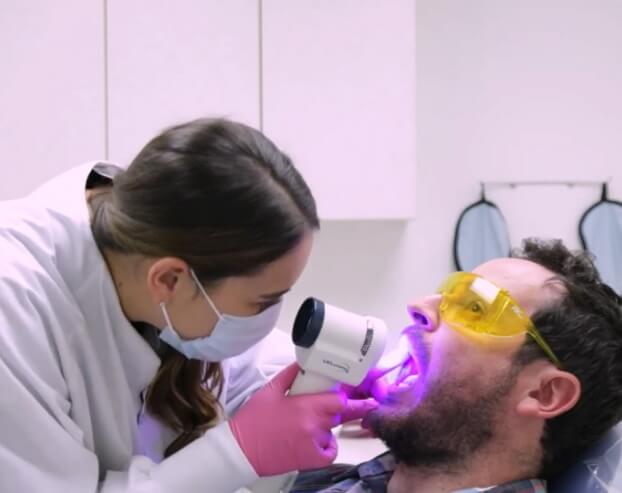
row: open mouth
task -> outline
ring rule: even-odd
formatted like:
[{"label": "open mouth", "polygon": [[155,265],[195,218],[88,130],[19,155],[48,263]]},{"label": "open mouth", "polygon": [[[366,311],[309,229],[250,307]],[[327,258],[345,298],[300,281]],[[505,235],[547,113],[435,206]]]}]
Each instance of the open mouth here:
[{"label": "open mouth", "polygon": [[414,343],[414,336],[413,331],[417,330],[414,326],[405,328],[402,333],[399,344],[402,349],[408,356],[398,367],[389,374],[390,381],[392,381],[390,388],[390,392],[394,392],[398,393],[402,391],[410,389],[416,382],[420,374],[420,368],[417,357],[416,347]]},{"label": "open mouth", "polygon": [[410,390],[416,383],[419,377],[417,361],[413,356],[409,356],[404,362],[389,375],[389,379],[393,382],[388,386],[388,394],[396,395]]},{"label": "open mouth", "polygon": [[407,360],[402,366],[398,374],[394,385],[399,389],[407,388],[411,386],[415,383],[419,376],[418,367],[416,359],[411,355]]},{"label": "open mouth", "polygon": [[398,342],[398,347],[383,357],[382,372],[383,376],[377,380],[377,383],[372,390],[373,397],[380,403],[385,403],[387,398],[391,400],[414,386],[419,378],[420,370],[412,334],[408,334],[409,327],[402,331],[402,334]]}]

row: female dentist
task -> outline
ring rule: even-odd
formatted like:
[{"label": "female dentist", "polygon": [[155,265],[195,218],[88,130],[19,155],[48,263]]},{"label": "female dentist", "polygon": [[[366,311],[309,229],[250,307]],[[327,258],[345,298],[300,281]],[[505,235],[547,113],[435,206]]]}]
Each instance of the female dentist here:
[{"label": "female dentist", "polygon": [[250,350],[274,328],[283,296],[297,280],[307,262],[318,221],[313,195],[288,158],[258,131],[232,121],[203,119],[171,128],[149,142],[125,171],[109,164],[84,165],[55,178],[24,199],[0,204],[0,490],[4,492],[191,492],[230,493],[262,476],[329,465],[337,455],[331,428],[345,418],[362,417],[371,408],[354,404],[333,393],[285,397],[298,369],[290,365],[267,384]]}]

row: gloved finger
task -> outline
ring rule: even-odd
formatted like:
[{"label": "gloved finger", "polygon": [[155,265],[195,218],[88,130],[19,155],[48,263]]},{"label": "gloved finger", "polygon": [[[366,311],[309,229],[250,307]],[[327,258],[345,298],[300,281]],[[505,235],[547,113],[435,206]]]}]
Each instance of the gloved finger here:
[{"label": "gloved finger", "polygon": [[351,385],[345,384],[341,384],[340,389],[348,398],[366,398],[365,389],[365,381],[360,385],[355,387]]},{"label": "gloved finger", "polygon": [[341,389],[350,399],[366,399],[373,396],[372,391],[376,381],[394,370],[399,371],[397,368],[389,369],[376,367],[371,369],[367,374],[364,379],[359,385],[355,387],[348,385],[342,384]]},{"label": "gloved finger", "polygon": [[321,415],[328,416],[333,416],[336,414],[341,414],[345,408],[348,400],[344,393],[340,392],[326,392],[321,394],[309,395],[304,396],[308,399],[308,405],[314,407]]},{"label": "gloved finger", "polygon": [[314,415],[314,421],[317,430],[321,430],[325,432],[329,432],[335,427],[342,423],[341,419],[342,412],[336,412],[334,413],[322,413]]},{"label": "gloved finger", "polygon": [[375,398],[379,395],[383,396],[386,395],[386,389],[389,385],[391,381],[395,379],[400,370],[400,367],[383,374],[383,370],[372,370],[361,384],[356,387],[348,387],[342,386],[342,390],[344,390],[348,398],[353,399],[367,399],[371,397]]},{"label": "gloved finger", "polygon": [[337,456],[338,452],[338,446],[337,441],[334,435],[329,432],[328,434],[324,434],[322,438],[318,443],[319,457],[320,464],[315,467],[325,467],[333,463]]},{"label": "gloved finger", "polygon": [[299,372],[301,367],[295,362],[286,367],[277,374],[267,385],[268,386],[276,391],[276,392],[284,394],[290,388]]},{"label": "gloved finger", "polygon": [[350,421],[363,418],[370,412],[378,407],[378,403],[372,399],[368,399],[364,400],[348,400],[345,410],[340,414],[340,423],[344,423]]}]

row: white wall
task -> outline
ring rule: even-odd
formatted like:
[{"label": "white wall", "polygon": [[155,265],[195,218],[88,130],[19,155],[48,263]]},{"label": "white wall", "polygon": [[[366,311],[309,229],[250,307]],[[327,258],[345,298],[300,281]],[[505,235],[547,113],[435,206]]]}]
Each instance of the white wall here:
[{"label": "white wall", "polygon": [[[412,191],[416,198],[417,218],[411,222],[325,222],[308,269],[287,302],[280,326],[288,327],[302,298],[310,294],[352,310],[383,317],[395,331],[408,321],[404,307],[409,298],[430,292],[452,268],[451,244],[455,222],[462,208],[479,197],[479,180],[585,179],[601,180],[611,176],[610,195],[622,200],[622,2],[618,0],[417,0],[417,184]],[[598,188],[553,188],[492,189],[487,196],[499,205],[506,218],[513,244],[530,235],[562,238],[571,246],[578,247],[577,225],[581,212],[600,197]]]},{"label": "white wall", "polygon": [[[611,195],[622,199],[621,149],[622,143],[622,0],[417,0],[417,100],[417,135],[417,181],[411,190],[417,202],[414,222],[396,221],[325,222],[308,269],[287,302],[280,326],[287,330],[302,299],[310,294],[352,310],[384,317],[395,331],[408,322],[404,306],[409,297],[428,292],[452,269],[451,240],[459,210],[479,197],[479,180],[576,179],[600,180],[612,176]],[[0,86],[0,100],[8,108],[0,118],[0,150],[8,143],[37,154],[37,169],[5,158],[0,195],[22,194],[27,182],[41,181],[57,171],[58,162],[46,163],[60,147],[87,157],[66,159],[63,164],[101,157],[103,146],[103,96],[90,97],[91,93],[103,94],[103,56],[102,49],[103,29],[99,1],[90,5],[87,16],[55,16],[39,8],[35,17],[14,0],[0,18],[0,32],[10,48],[0,62],[8,76]],[[581,211],[599,196],[595,188],[492,189],[487,196],[500,206],[507,219],[514,244],[527,235],[562,237],[571,245],[578,246],[576,227]],[[33,141],[27,131],[36,119],[57,122]],[[85,126],[67,124],[86,112],[92,115]],[[378,202],[394,193],[378,184]],[[75,107],[65,103],[70,94],[80,94]],[[95,55],[85,58],[86,47],[92,45]],[[22,141],[14,136],[19,130],[26,136]],[[76,49],[75,34],[84,42]],[[70,133],[63,137],[58,134],[59,127]],[[378,121],[383,128],[395,122]]]},{"label": "white wall", "polygon": [[0,200],[21,197],[37,186],[70,167],[82,162],[102,158],[105,152],[104,69],[103,22],[103,6],[100,2],[79,0],[52,2],[48,0],[1,0],[0,8]]}]

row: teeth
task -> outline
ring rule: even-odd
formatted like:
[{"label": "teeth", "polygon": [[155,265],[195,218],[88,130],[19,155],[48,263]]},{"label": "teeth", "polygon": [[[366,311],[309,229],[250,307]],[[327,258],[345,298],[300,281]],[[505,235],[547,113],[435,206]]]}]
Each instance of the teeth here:
[{"label": "teeth", "polygon": [[418,378],[418,375],[412,375],[408,377],[403,381],[403,384],[410,385],[414,384]]},{"label": "teeth", "polygon": [[411,354],[410,360],[411,372],[413,375],[417,375],[419,372],[419,366],[418,361],[415,356]]},{"label": "teeth", "polygon": [[409,387],[413,385],[416,381],[418,377],[418,375],[410,375],[410,376],[406,378],[401,382],[397,384],[397,388],[402,389],[408,388]]},{"label": "teeth", "polygon": [[400,383],[404,380],[418,374],[418,366],[416,361],[414,357],[410,356],[407,361],[402,367],[397,379],[398,383]]}]

